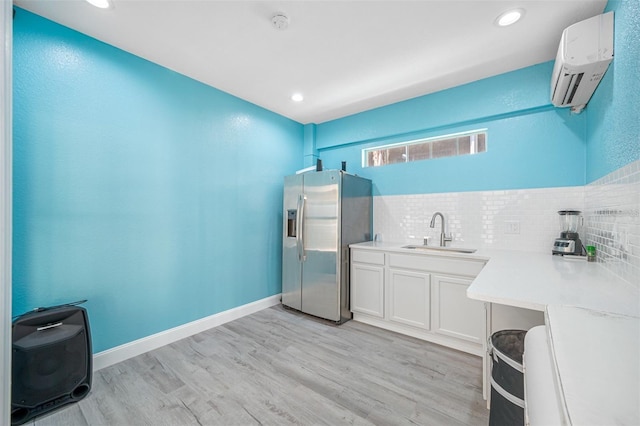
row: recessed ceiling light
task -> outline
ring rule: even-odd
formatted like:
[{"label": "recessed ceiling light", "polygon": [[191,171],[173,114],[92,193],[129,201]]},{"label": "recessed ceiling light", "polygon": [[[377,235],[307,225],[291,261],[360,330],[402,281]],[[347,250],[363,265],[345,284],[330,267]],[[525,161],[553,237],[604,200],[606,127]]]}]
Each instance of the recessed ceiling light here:
[{"label": "recessed ceiling light", "polygon": [[495,22],[497,25],[502,27],[511,25],[515,23],[521,19],[524,14],[524,9],[515,9],[504,12],[497,17]]},{"label": "recessed ceiling light", "polygon": [[304,98],[302,94],[300,93],[294,93],[291,97],[291,99],[295,102],[299,102],[303,101]]},{"label": "recessed ceiling light", "polygon": [[106,9],[111,7],[111,3],[110,0],[85,0],[89,3],[94,6],[102,9]]}]

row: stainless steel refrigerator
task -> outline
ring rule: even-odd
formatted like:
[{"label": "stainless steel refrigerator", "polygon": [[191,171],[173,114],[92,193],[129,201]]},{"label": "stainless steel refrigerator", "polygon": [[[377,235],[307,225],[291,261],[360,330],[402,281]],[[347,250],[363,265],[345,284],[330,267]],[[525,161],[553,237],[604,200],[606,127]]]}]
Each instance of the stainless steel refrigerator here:
[{"label": "stainless steel refrigerator", "polygon": [[341,323],[351,318],[349,299],[349,244],[372,240],[372,212],[371,181],[337,170],[317,171],[285,177],[284,183],[282,301],[283,305],[318,317]]}]

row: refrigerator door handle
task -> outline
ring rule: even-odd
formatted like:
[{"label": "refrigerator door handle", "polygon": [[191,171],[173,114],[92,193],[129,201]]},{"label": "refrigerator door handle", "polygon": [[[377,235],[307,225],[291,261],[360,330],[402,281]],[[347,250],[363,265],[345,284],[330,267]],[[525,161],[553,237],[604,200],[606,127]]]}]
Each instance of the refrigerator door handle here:
[{"label": "refrigerator door handle", "polygon": [[303,232],[304,226],[304,214],[306,198],[302,193],[298,200],[297,225],[297,233],[296,231],[297,238],[298,256],[300,261],[303,262],[306,260],[306,257],[304,249],[304,236]]},{"label": "refrigerator door handle", "polygon": [[301,236],[300,232],[301,226],[300,227],[301,217],[301,204],[302,194],[298,195],[296,210],[296,248],[297,252],[298,260],[301,261],[301,254],[300,250],[301,244]]}]

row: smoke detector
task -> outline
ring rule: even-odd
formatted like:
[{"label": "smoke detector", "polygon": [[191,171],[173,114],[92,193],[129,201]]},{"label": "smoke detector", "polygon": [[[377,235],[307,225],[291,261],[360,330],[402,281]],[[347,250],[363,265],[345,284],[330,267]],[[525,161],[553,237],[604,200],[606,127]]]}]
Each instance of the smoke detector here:
[{"label": "smoke detector", "polygon": [[289,24],[289,19],[286,15],[279,13],[275,14],[272,18],[272,25],[273,25],[275,29],[281,30],[285,30],[288,28]]}]

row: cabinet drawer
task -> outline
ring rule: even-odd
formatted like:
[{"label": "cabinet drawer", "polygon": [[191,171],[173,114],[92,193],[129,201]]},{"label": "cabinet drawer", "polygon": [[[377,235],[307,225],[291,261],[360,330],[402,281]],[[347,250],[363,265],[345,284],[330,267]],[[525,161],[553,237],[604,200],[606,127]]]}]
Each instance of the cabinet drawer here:
[{"label": "cabinet drawer", "polygon": [[366,263],[380,265],[384,265],[385,261],[384,252],[373,251],[367,250],[352,250],[352,261],[355,262]]},{"label": "cabinet drawer", "polygon": [[484,266],[485,262],[471,259],[457,259],[440,256],[416,255],[408,255],[391,253],[389,256],[389,266],[391,267],[411,269],[423,271],[436,272],[473,277],[477,276]]}]

